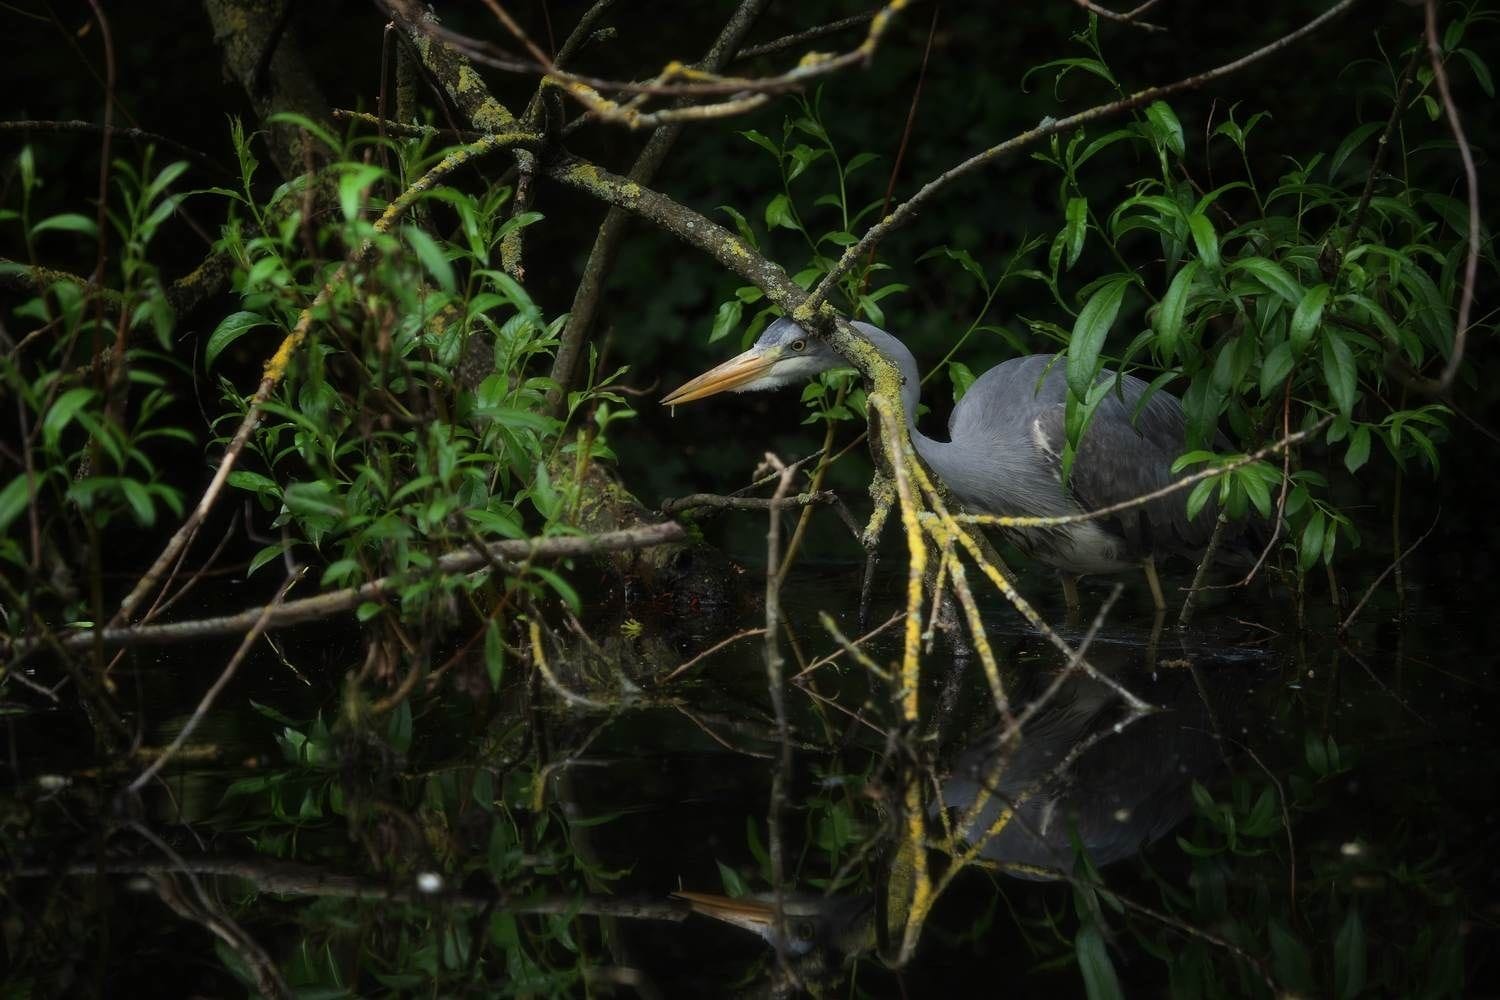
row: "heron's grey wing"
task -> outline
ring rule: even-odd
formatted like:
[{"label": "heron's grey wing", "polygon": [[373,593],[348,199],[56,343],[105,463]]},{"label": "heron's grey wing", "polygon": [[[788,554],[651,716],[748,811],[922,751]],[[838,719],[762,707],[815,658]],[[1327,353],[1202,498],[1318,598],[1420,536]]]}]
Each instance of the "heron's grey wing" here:
[{"label": "heron's grey wing", "polygon": [[[1165,391],[1157,391],[1134,413],[1148,385],[1139,379],[1125,374],[1121,388],[1123,396],[1113,391],[1100,403],[1083,438],[1071,470],[1068,487],[1083,510],[1096,510],[1160,490],[1177,478],[1171,474],[1171,463],[1184,451],[1185,419],[1179,400]],[[1190,521],[1186,508],[1188,491],[1179,491],[1108,517],[1103,522],[1124,538],[1135,555],[1177,552],[1193,555],[1206,545],[1218,512],[1212,500]],[[1065,439],[1064,404],[1057,403],[1036,416],[1035,437],[1059,468]],[[1113,372],[1103,372],[1102,378],[1114,378]]]}]

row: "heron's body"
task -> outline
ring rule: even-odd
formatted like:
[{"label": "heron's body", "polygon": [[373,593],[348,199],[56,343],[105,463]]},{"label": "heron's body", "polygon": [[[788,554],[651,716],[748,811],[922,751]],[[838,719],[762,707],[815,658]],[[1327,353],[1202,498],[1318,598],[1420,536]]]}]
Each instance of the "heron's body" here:
[{"label": "heron's body", "polygon": [[[978,377],[952,412],[947,442],[928,437],[915,424],[921,379],[914,357],[899,339],[867,323],[852,324],[903,374],[902,399],[914,448],[968,511],[1007,516],[1066,516],[1097,510],[1153,492],[1172,482],[1171,464],[1185,449],[1185,420],[1180,400],[1163,390],[1144,398],[1148,384],[1128,374],[1100,404],[1082,438],[1066,484],[1062,475],[1067,387],[1062,361],[1054,355],[1033,355],[1007,360]],[[1169,554],[1200,555],[1212,532],[1216,511],[1211,502],[1189,520],[1183,493],[1174,493],[1111,516],[1052,527],[1001,529],[1025,553],[1072,576],[1117,572]],[[726,389],[741,391],[771,388],[847,364],[821,341],[814,341],[787,319],[773,323],[750,350],[677,390],[666,402],[684,401]],[[1113,382],[1116,373],[1103,371],[1099,380]]]}]

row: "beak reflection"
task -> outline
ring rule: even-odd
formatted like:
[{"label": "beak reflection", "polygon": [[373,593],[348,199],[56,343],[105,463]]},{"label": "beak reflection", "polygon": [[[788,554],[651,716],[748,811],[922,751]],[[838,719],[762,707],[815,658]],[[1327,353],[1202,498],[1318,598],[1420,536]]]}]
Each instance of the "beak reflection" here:
[{"label": "beak reflection", "polygon": [[753,348],[730,359],[686,383],[662,399],[662,405],[674,405],[700,399],[734,389],[753,381],[766,373],[777,359],[780,351],[770,351],[763,353]]}]

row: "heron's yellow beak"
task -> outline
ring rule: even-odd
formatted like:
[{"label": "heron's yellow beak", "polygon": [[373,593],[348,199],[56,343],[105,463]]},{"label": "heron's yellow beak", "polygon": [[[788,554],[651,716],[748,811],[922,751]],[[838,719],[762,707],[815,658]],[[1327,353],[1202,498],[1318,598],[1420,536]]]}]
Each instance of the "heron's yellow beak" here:
[{"label": "heron's yellow beak", "polygon": [[713,894],[687,891],[672,892],[672,897],[686,901],[693,912],[760,934],[770,930],[774,920],[774,907],[769,903],[746,897],[735,898]]},{"label": "heron's yellow beak", "polygon": [[753,348],[730,359],[688,382],[662,399],[663,405],[673,405],[692,401],[737,388],[748,383],[765,374],[780,356],[780,348],[762,352]]}]

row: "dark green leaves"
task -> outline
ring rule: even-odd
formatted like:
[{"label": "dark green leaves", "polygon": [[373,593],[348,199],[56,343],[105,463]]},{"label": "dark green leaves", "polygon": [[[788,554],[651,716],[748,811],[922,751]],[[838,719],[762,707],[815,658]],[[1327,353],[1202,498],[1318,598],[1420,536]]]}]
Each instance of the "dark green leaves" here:
[{"label": "dark green leaves", "polygon": [[1181,336],[1185,311],[1193,281],[1201,265],[1198,261],[1190,261],[1182,267],[1174,277],[1155,314],[1155,328],[1163,358],[1170,359],[1176,355]]},{"label": "dark green leaves", "polygon": [[766,207],[764,216],[767,226],[773,229],[780,228],[799,229],[789,197],[785,194],[781,194],[774,197]]},{"label": "dark green leaves", "polygon": [[1080,312],[1071,335],[1067,352],[1067,380],[1071,393],[1080,400],[1085,398],[1100,366],[1099,355],[1107,336],[1117,317],[1126,289],[1133,279],[1127,275],[1116,275],[1109,279],[1093,293]]},{"label": "dark green leaves", "polygon": [[1118,1000],[1124,996],[1102,935],[1095,923],[1089,922],[1080,927],[1075,939],[1075,954],[1089,1000]]},{"label": "dark green leaves", "polygon": [[1063,233],[1063,241],[1066,248],[1066,268],[1071,269],[1078,260],[1083,248],[1087,230],[1088,202],[1086,198],[1074,197],[1069,200],[1065,213],[1066,221]]},{"label": "dark green leaves", "polygon": [[235,341],[258,326],[269,325],[270,321],[258,313],[249,311],[240,311],[231,314],[221,321],[209,338],[205,347],[204,358],[205,368],[211,368],[220,354]]},{"label": "dark green leaves", "polygon": [[1146,116],[1152,134],[1158,143],[1174,156],[1180,158],[1186,152],[1184,133],[1180,122],[1175,113],[1168,104],[1162,101],[1155,101],[1146,108]]},{"label": "dark green leaves", "polygon": [[1330,292],[1329,285],[1319,284],[1308,291],[1297,305],[1291,321],[1290,340],[1294,355],[1300,357],[1305,353],[1311,339],[1321,322],[1324,308]]},{"label": "dark green leaves", "polygon": [[1333,330],[1327,330],[1323,342],[1323,369],[1325,382],[1341,415],[1347,418],[1351,413],[1355,401],[1358,374],[1353,354],[1343,337]]}]

